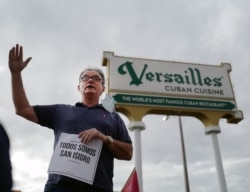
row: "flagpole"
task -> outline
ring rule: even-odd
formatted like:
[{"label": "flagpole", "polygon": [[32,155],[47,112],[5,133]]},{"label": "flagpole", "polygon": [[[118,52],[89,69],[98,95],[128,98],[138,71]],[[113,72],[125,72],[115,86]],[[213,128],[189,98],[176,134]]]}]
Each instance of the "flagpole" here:
[{"label": "flagpole", "polygon": [[179,124],[180,133],[181,141],[182,152],[183,164],[184,174],[185,186],[186,192],[189,192],[190,191],[189,184],[188,172],[187,168],[186,155],[184,141],[184,139],[182,125],[182,121],[180,116],[178,116]]},{"label": "flagpole", "polygon": [[[190,192],[189,182],[188,175],[187,165],[186,158],[185,148],[184,139],[183,132],[182,123],[181,116],[178,116],[179,127],[180,133],[181,144],[182,154],[183,164],[184,176],[185,186],[185,190],[186,192]],[[167,115],[163,117],[163,121],[165,121],[169,118]]]}]

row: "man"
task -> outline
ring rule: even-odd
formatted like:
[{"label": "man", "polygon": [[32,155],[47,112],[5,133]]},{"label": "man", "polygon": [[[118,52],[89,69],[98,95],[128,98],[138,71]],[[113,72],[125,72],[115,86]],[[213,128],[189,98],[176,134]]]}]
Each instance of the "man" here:
[{"label": "man", "polygon": [[23,61],[23,51],[22,46],[17,45],[10,50],[9,55],[9,66],[11,74],[13,100],[15,108],[17,114],[31,121],[50,128],[54,131],[56,145],[60,137],[61,133],[78,134],[81,142],[88,143],[94,139],[98,139],[102,141],[103,145],[99,159],[94,180],[93,185],[90,185],[65,176],[50,173],[44,190],[47,192],[97,192],[113,191],[113,164],[114,158],[125,160],[131,160],[133,151],[131,139],[128,134],[127,130],[120,116],[116,113],[112,113],[106,110],[103,106],[99,104],[99,98],[105,89],[105,82],[104,75],[100,69],[90,68],[83,71],[80,75],[78,89],[82,97],[81,101],[74,106],[61,104],[41,106],[41,105],[32,106],[30,105],[25,93],[22,81],[21,71],[27,66],[31,59],[30,57]]},{"label": "man", "polygon": [[11,169],[12,171],[10,157],[9,153],[10,145],[8,136],[3,126],[0,124],[0,163],[0,192],[10,192],[12,187],[12,174]]}]

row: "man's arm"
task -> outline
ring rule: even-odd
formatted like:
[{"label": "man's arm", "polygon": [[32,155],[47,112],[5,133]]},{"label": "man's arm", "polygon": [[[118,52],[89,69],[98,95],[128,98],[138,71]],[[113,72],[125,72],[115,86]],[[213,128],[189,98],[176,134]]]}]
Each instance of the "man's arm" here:
[{"label": "man's arm", "polygon": [[109,149],[114,156],[116,158],[122,160],[131,160],[132,158],[133,152],[133,148],[132,144],[127,143],[112,139],[112,141],[105,135],[99,131],[95,128],[93,128],[88,130],[82,131],[79,135],[79,137],[83,143],[87,143],[93,139],[96,138],[102,140],[104,144],[106,144]]},{"label": "man's arm", "polygon": [[16,113],[16,114],[21,116],[29,120],[34,122],[38,122],[38,120],[33,108],[29,103],[25,93],[22,79],[21,72],[27,65],[32,58],[30,57],[23,61],[23,51],[22,46],[16,45],[16,46],[12,48],[9,52],[9,67],[11,75],[12,91],[13,102],[15,107]]},{"label": "man's arm", "polygon": [[104,142],[108,147],[110,151],[111,151],[115,158],[122,160],[131,160],[132,158],[133,153],[133,149],[132,144],[127,143],[115,140],[111,141],[113,142],[108,141],[108,136],[105,142]]}]

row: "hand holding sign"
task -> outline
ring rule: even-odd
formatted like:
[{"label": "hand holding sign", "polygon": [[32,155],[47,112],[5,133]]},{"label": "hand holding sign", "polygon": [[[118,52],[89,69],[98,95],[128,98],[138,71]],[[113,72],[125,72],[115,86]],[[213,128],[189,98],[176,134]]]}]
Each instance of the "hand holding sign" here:
[{"label": "hand holding sign", "polygon": [[106,136],[95,128],[90,128],[92,129],[85,130],[80,133],[78,137],[80,138],[81,142],[86,144],[86,143],[90,142],[94,139],[98,139],[102,141],[105,141],[106,137]]}]

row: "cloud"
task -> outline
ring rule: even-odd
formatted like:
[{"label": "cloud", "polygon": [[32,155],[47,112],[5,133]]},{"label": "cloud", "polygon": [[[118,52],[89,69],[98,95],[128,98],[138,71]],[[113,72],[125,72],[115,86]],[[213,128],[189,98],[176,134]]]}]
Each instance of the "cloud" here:
[{"label": "cloud", "polygon": [[[204,1],[192,0],[187,2],[180,0],[171,1],[149,0],[144,1],[140,0],[116,1],[112,0],[100,1],[94,0],[90,2],[78,0],[74,1],[14,1],[0,1],[0,20],[1,24],[0,39],[0,97],[1,105],[0,109],[1,121],[5,126],[11,140],[11,153],[14,171],[15,188],[28,192],[41,191],[47,179],[47,168],[53,149],[53,132],[47,129],[16,116],[11,96],[11,89],[10,76],[7,63],[9,49],[17,43],[24,45],[24,57],[32,57],[31,61],[23,73],[23,80],[28,97],[31,104],[45,104],[62,103],[73,104],[79,100],[80,96],[77,90],[78,76],[84,66],[91,65],[101,66],[103,51],[112,51],[118,55],[132,57],[189,62],[213,65],[218,65],[222,62],[229,62],[232,66],[231,78],[238,107],[244,114],[244,120],[237,124],[228,124],[225,119],[220,121],[221,132],[218,136],[227,184],[229,191],[247,191],[250,187],[250,182],[246,179],[249,175],[249,151],[247,147],[249,142],[249,111],[248,76],[250,55],[249,38],[248,32],[250,27],[249,20],[250,16],[249,9],[250,4],[247,0],[233,1]],[[143,168],[144,191],[184,191],[184,182],[178,121],[176,117],[171,116],[167,121],[162,121],[162,115],[147,115],[142,120],[146,125],[146,129],[141,132]],[[212,146],[211,135],[205,135],[204,126],[200,121],[192,117],[182,117],[183,128],[191,191],[210,192],[219,190]],[[133,168],[135,158],[131,162],[115,161],[114,189],[121,189]],[[130,135],[134,141],[134,133],[130,131]],[[123,116],[127,125],[129,120]]]}]

